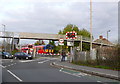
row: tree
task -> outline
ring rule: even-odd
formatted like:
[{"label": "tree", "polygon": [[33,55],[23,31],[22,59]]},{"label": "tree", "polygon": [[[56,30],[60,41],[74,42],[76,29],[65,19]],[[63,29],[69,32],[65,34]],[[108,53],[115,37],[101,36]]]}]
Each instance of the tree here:
[{"label": "tree", "polygon": [[[11,50],[12,42],[12,38],[4,38],[4,41],[2,45],[3,45],[3,50],[4,48],[7,52],[11,52],[12,48]],[[13,33],[9,32],[5,32],[5,36],[8,37],[14,36],[13,35]],[[15,46],[15,48],[16,48],[16,47]]]},{"label": "tree", "polygon": [[40,45],[45,45],[45,43],[42,39],[42,44]]},{"label": "tree", "polygon": [[63,31],[59,30],[58,34],[62,34],[62,32]]},{"label": "tree", "polygon": [[89,51],[90,49],[90,44],[86,43],[83,43],[82,45],[83,51]]},{"label": "tree", "polygon": [[33,44],[36,45],[40,45],[40,43],[41,42],[37,41]]},{"label": "tree", "polygon": [[[74,31],[78,34],[76,35],[83,35],[81,36],[90,38],[90,32],[85,29],[79,30],[79,29],[76,25],[70,24],[68,24],[64,29],[59,31],[58,34],[62,34],[65,35],[67,31],[68,32]],[[62,33],[62,31],[63,31],[63,32]]]},{"label": "tree", "polygon": [[74,25],[73,30],[74,31],[77,33],[78,36],[80,30],[79,29],[76,25]]},{"label": "tree", "polygon": [[72,26],[72,24],[68,24],[63,30],[63,34],[67,34],[65,33],[68,32],[72,31],[73,24]]},{"label": "tree", "polygon": [[36,45],[45,45],[44,41],[42,40],[38,41],[37,41],[33,44]]},{"label": "tree", "polygon": [[69,32],[74,31],[78,33],[79,32],[79,28],[75,25],[71,24],[69,24],[63,29],[63,33],[61,34],[66,34],[66,32]]},{"label": "tree", "polygon": [[90,32],[85,29],[83,29],[79,31],[78,35],[83,35],[81,36],[86,37],[90,38]]},{"label": "tree", "polygon": [[52,40],[53,41],[49,41],[49,44],[55,46],[55,42]]}]

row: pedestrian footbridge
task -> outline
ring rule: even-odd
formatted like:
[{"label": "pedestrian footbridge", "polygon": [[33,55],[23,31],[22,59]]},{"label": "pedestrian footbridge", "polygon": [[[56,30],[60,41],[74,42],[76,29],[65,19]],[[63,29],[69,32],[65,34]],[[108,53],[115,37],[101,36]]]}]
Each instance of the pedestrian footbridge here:
[{"label": "pedestrian footbridge", "polygon": [[[0,38],[14,38],[25,39],[29,39],[42,40],[50,40],[57,41],[61,38],[64,38],[62,39],[67,40],[66,37],[66,35],[51,34],[43,33],[36,33],[22,32],[6,32],[8,31],[4,32],[1,31],[0,34]],[[82,37],[80,35],[76,37],[78,38],[73,41],[80,41],[88,43],[90,43],[90,39],[85,37],[80,38]],[[92,42],[94,44],[101,45],[110,46],[114,46],[112,45],[100,43]]]}]

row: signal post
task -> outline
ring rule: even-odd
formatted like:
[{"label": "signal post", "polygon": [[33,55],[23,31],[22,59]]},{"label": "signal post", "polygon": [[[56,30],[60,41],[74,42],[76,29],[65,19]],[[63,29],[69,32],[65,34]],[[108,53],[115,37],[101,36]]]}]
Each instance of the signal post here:
[{"label": "signal post", "polygon": [[[74,39],[78,38],[77,37],[77,33],[74,31],[70,32],[66,32],[67,45],[68,46],[70,46],[70,54],[71,52],[70,58],[70,62],[72,62],[73,58],[74,53],[73,55],[74,45]],[[73,47],[73,48],[72,49],[72,47]]]}]

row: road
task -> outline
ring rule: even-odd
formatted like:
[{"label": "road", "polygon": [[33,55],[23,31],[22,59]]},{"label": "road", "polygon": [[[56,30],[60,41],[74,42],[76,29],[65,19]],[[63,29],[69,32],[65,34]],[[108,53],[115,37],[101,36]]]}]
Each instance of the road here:
[{"label": "road", "polygon": [[[50,65],[51,63],[55,61],[59,61],[59,59],[58,58],[42,57],[41,58],[30,60],[23,60],[7,59],[3,59],[2,62],[2,82],[95,82],[99,84],[110,84],[108,83],[113,84],[119,84],[114,82],[118,82],[115,80],[113,80],[105,78],[95,76],[79,72],[66,69],[61,68],[57,68],[53,66]],[[112,83],[113,82],[115,83]]]}]

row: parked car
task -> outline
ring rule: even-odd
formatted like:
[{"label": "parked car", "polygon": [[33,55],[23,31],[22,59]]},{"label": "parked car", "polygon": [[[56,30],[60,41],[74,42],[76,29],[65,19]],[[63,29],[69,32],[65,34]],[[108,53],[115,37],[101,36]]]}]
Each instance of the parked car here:
[{"label": "parked car", "polygon": [[30,55],[26,53],[22,52],[18,52],[14,54],[14,58],[17,59],[33,59],[33,56]]},{"label": "parked car", "polygon": [[0,57],[1,55],[3,59],[9,58],[13,58],[13,54],[12,56],[9,52],[0,52]]}]

